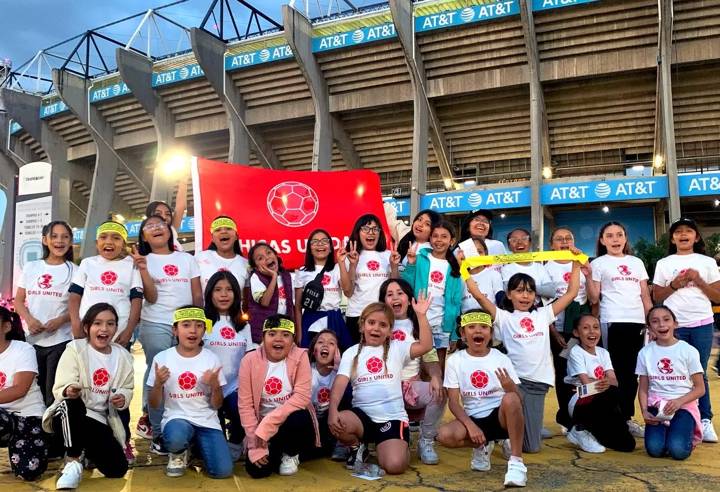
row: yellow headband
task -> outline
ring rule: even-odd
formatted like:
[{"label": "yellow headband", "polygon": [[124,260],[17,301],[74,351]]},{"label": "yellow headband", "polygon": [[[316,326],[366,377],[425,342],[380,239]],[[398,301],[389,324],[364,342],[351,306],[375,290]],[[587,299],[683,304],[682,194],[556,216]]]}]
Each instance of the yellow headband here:
[{"label": "yellow headband", "polygon": [[98,239],[102,233],[109,232],[113,232],[118,233],[122,238],[127,243],[128,235],[127,229],[123,225],[116,222],[111,221],[107,221],[98,226],[96,233],[96,239]]},{"label": "yellow headband", "polygon": [[293,334],[295,333],[295,324],[290,320],[284,318],[280,318],[279,322],[279,326],[274,327],[268,326],[268,321],[266,320],[263,325],[263,332],[271,330],[278,330],[287,331]]},{"label": "yellow headband", "polygon": [[176,323],[187,320],[200,321],[204,323],[206,328],[206,333],[211,333],[212,329],[212,321],[206,318],[203,309],[195,307],[189,308],[183,308],[175,310],[173,317],[173,322]]},{"label": "yellow headband", "polygon": [[492,326],[492,319],[490,315],[486,313],[476,312],[472,312],[461,315],[461,327],[465,327],[471,324],[481,324],[485,325]]},{"label": "yellow headband", "polygon": [[211,224],[211,233],[215,232],[218,228],[228,228],[237,231],[237,227],[235,223],[232,219],[225,217],[221,217],[214,220]]}]

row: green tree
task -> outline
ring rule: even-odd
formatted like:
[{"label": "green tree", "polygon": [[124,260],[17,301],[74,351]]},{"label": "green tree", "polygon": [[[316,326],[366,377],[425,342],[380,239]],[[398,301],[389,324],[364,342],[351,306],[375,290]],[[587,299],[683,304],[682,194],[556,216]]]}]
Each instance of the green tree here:
[{"label": "green tree", "polygon": [[659,238],[657,242],[650,242],[643,238],[637,241],[633,247],[634,255],[641,259],[645,265],[650,279],[649,283],[651,283],[654,275],[655,266],[658,260],[666,256],[668,251],[668,234],[666,233]]}]

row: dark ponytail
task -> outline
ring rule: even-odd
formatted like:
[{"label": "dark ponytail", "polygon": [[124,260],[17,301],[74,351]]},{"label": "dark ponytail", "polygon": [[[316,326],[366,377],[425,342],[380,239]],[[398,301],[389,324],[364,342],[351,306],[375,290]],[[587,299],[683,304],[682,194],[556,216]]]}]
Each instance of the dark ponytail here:
[{"label": "dark ponytail", "polygon": [[0,324],[9,323],[11,324],[11,330],[5,334],[5,338],[10,341],[12,340],[25,341],[25,336],[20,317],[17,312],[11,311],[4,307],[0,307]]}]

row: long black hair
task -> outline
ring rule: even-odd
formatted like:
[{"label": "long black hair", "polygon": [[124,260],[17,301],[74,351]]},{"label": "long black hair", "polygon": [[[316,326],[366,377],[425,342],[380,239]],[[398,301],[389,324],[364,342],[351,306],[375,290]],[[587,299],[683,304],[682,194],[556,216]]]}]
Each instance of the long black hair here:
[{"label": "long black hair", "polygon": [[204,295],[205,315],[214,324],[220,319],[220,315],[217,309],[212,302],[213,291],[219,281],[226,280],[229,284],[233,292],[233,300],[228,310],[228,314],[233,328],[238,332],[244,327],[244,323],[242,319],[241,300],[242,296],[242,290],[235,276],[230,271],[218,271],[211,276],[208,281],[206,286]]},{"label": "long black hair", "polygon": [[174,252],[174,246],[172,230],[170,228],[161,216],[157,215],[149,216],[141,222],[138,238],[138,251],[141,256],[146,256],[153,251],[148,241],[144,239],[144,228],[148,221],[152,219],[159,219],[164,226],[167,227],[169,234],[168,242],[167,244],[170,252]]},{"label": "long black hair", "polygon": [[[452,243],[445,253],[445,258],[448,262],[451,268],[451,276],[458,278],[460,275],[460,266],[453,252]],[[431,232],[431,237],[434,229],[444,229],[449,232],[452,240],[455,241],[457,237],[454,226],[446,219],[442,218],[439,223],[432,227]]]},{"label": "long black hair", "polygon": [[[239,243],[239,239],[235,239],[237,240],[233,243],[233,252],[237,255],[242,256],[241,248]],[[217,246],[212,239],[207,247],[208,250],[212,250],[217,251]],[[218,219],[223,218],[229,219],[235,221],[230,217],[225,215],[221,215],[216,217],[213,221]],[[237,236],[237,230],[236,232],[236,238]]]},{"label": "long black hair", "polygon": [[[171,214],[171,217],[174,218],[174,211],[172,207],[167,203],[163,201],[152,201],[147,205],[145,215],[148,217],[155,215],[157,215],[156,210],[159,205],[163,205],[167,207]],[[172,219],[171,222],[172,225]]]},{"label": "long black hair", "polygon": [[315,353],[315,347],[321,335],[326,334],[331,334],[335,338],[336,342],[336,349],[339,354],[340,350],[339,339],[336,332],[330,329],[326,328],[316,333],[309,344],[308,351],[309,360],[311,364],[316,362]]},{"label": "long black hair", "polygon": [[375,251],[382,252],[387,249],[387,242],[384,230],[382,226],[382,223],[376,215],[372,214],[365,214],[358,218],[354,225],[346,247],[346,251],[350,251],[350,243],[354,241],[356,244],[358,254],[362,252],[363,248],[360,239],[360,230],[362,227],[374,222],[379,230],[377,243]]},{"label": "long black hair", "polygon": [[425,209],[418,212],[411,223],[411,229],[402,237],[398,243],[397,250],[401,257],[401,261],[406,256],[411,243],[416,241],[416,239],[412,227],[417,220],[424,215],[427,215],[430,220],[431,225],[431,229],[442,220],[442,216],[438,213],[429,209]]},{"label": "long black hair", "polygon": [[[534,278],[527,274],[523,273],[516,273],[509,278],[506,294],[502,301],[502,308],[507,311],[512,312],[515,310],[511,300],[507,294],[511,291],[515,290],[521,287],[525,287],[533,292],[537,292],[536,285]],[[530,311],[535,309],[534,303],[531,303]]]},{"label": "long black hair", "polygon": [[284,269],[281,258],[277,251],[268,243],[264,242],[258,242],[251,247],[248,253],[248,261],[251,268],[256,269],[257,267],[254,258],[254,252],[261,247],[266,247],[273,251],[277,259],[278,265],[278,272],[284,271]]},{"label": "long black hair", "polygon": [[622,252],[624,255],[628,255],[632,254],[628,235],[627,230],[625,226],[619,222],[615,221],[610,221],[602,226],[599,232],[598,239],[596,245],[596,258],[607,254],[607,247],[601,243],[604,232],[608,227],[612,226],[616,226],[620,227],[623,231],[625,236],[626,242]]},{"label": "long black hair", "polygon": [[21,341],[25,341],[25,335],[20,317],[17,313],[4,307],[0,306],[0,324],[5,323],[11,323],[11,330],[5,334],[5,339],[9,341],[16,340]]},{"label": "long black hair", "polygon": [[324,271],[330,272],[334,269],[335,265],[334,249],[331,234],[324,229],[315,229],[309,234],[306,245],[305,259],[303,269],[308,272],[313,272],[316,267],[315,261],[311,251],[311,247],[310,242],[315,235],[319,233],[324,234],[329,240],[330,251],[324,266]]},{"label": "long black hair", "polygon": [[[45,225],[42,229],[42,236],[46,241],[50,241],[50,236],[54,227],[59,225],[66,229],[70,237],[70,245],[64,256],[64,261],[73,262],[73,232],[71,227],[66,221],[55,220]],[[45,260],[49,257],[50,253],[49,247],[43,243],[42,246],[42,253],[43,251],[42,259]]]},{"label": "long black hair", "polygon": [[400,278],[398,279],[387,279],[381,284],[379,292],[379,302],[386,303],[385,298],[387,294],[387,290],[391,283],[397,283],[403,292],[407,295],[408,299],[407,318],[412,322],[413,328],[413,335],[416,340],[419,339],[419,323],[411,302],[414,296],[412,286],[405,280]]},{"label": "long black hair", "polygon": [[701,235],[698,227],[695,221],[685,217],[683,217],[671,225],[669,230],[668,255],[672,255],[677,253],[677,245],[673,242],[672,237],[675,231],[681,226],[685,226],[695,231],[697,239],[693,244],[693,252],[699,254],[706,255],[706,246],[704,240]]}]

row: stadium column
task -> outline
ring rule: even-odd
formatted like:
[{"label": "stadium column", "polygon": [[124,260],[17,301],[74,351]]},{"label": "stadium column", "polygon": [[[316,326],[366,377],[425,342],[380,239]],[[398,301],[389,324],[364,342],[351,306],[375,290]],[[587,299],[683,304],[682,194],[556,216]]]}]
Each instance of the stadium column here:
[{"label": "stadium column", "polygon": [[214,91],[221,101],[228,119],[229,137],[229,149],[228,160],[233,163],[248,164],[250,160],[250,145],[253,146],[256,157],[262,164],[271,169],[279,169],[283,167],[272,148],[264,139],[260,132],[248,126],[246,122],[246,105],[241,93],[225,69],[225,54],[227,47],[226,43],[201,29],[193,28],[190,30],[191,44],[197,61]]},{"label": "stadium column", "polygon": [[114,131],[105,121],[99,110],[89,103],[88,91],[89,87],[87,80],[66,71],[53,69],[53,82],[61,98],[72,112],[89,132],[96,145],[96,160],[94,168],[92,183],[85,222],[85,234],[80,250],[81,258],[86,256],[95,248],[95,236],[94,232],[98,225],[107,219],[114,202],[115,191],[114,187],[117,171],[121,167],[135,183],[140,185],[142,190],[149,194],[147,187],[132,169],[122,158],[113,147]]},{"label": "stadium column", "polygon": [[59,134],[52,130],[48,122],[40,118],[41,104],[41,97],[27,93],[4,88],[0,92],[0,96],[4,102],[6,110],[13,120],[20,124],[27,133],[40,144],[47,155],[52,168],[51,182],[52,212],[54,219],[70,222],[71,215],[70,211],[71,201],[70,193],[72,186],[71,172],[72,167],[67,158],[67,145]]},{"label": "stadium column", "polygon": [[[156,161],[160,161],[165,154],[176,145],[175,132],[175,119],[171,111],[152,85],[152,61],[141,54],[122,48],[116,48],[116,59],[122,80],[128,87],[141,106],[149,116],[155,129],[157,138],[157,152]],[[150,196],[150,200],[160,200],[169,202],[172,191],[172,184],[162,177],[162,173],[156,171],[157,166],[154,167]]]},{"label": "stadium column", "polygon": [[4,211],[0,211],[4,215],[0,217],[0,295],[12,297],[13,252],[16,182],[17,163],[6,153],[6,145],[8,141],[9,119],[6,114],[0,113],[0,141],[3,145],[0,149],[0,195],[4,194],[4,200],[0,196],[0,201],[4,202],[6,207]]},{"label": "stadium column", "polygon": [[673,0],[659,0],[659,48],[658,67],[660,83],[660,93],[655,97],[660,97],[662,120],[662,148],[668,181],[669,201],[669,219],[671,223],[679,219],[681,215],[675,138],[672,85],[672,64],[673,6]]},{"label": "stadium column", "polygon": [[544,216],[550,212],[545,210],[540,201],[540,190],[543,178],[543,168],[551,165],[549,142],[549,134],[542,85],[540,79],[540,67],[534,23],[531,0],[520,0],[521,21],[528,62],[528,73],[530,96],[530,145],[531,175],[530,179],[531,189],[531,228],[535,247],[540,250],[544,250]]},{"label": "stadium column", "polygon": [[315,120],[313,144],[312,170],[331,170],[333,141],[336,143],[346,165],[350,169],[360,169],[362,165],[351,139],[345,130],[340,116],[330,114],[330,107],[328,86],[319,64],[312,51],[312,25],[309,20],[289,5],[282,5],[282,11],[285,37],[292,51],[309,88],[315,111]]}]

